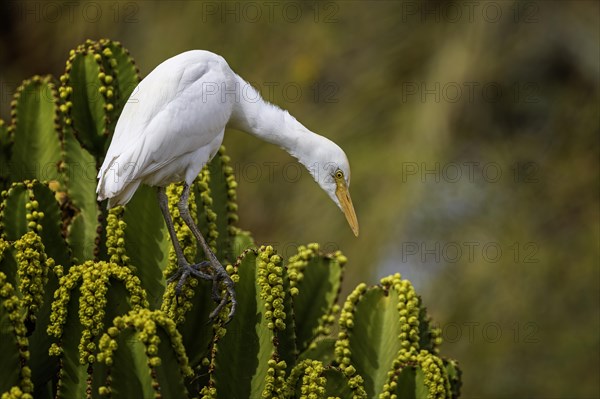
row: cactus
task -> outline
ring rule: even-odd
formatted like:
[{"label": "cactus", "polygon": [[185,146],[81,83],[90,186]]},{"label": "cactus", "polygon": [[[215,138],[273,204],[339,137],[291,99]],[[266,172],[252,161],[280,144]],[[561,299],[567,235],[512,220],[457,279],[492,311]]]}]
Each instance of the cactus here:
[{"label": "cactus", "polygon": [[30,80],[26,80],[17,90],[11,105],[11,124],[8,129],[8,138],[12,146],[10,153],[9,163],[10,178],[14,181],[19,181],[27,179],[37,179],[50,181],[58,179],[60,174],[62,117],[60,119],[60,107],[65,106],[60,104],[55,79],[50,76],[35,76]]},{"label": "cactus", "polygon": [[[224,147],[201,172],[191,187],[190,212],[235,283],[239,306],[235,317],[227,324],[228,305],[210,325],[208,317],[214,307],[212,282],[190,278],[178,296],[168,278],[176,268],[176,261],[157,202],[155,189],[141,186],[127,206],[104,210],[95,199],[95,176],[118,116],[139,78],[131,57],[117,42],[88,41],[71,52],[59,88],[52,77],[37,77],[25,82],[14,97],[11,125],[0,124],[0,177],[3,189],[0,207],[0,333],[0,398],[192,397],[199,398],[458,398],[461,374],[455,361],[439,356],[440,338],[411,284],[397,275],[384,278],[378,286],[359,285],[340,306],[338,302],[346,258],[342,253],[324,254],[316,243],[300,246],[295,255],[285,260],[269,245],[256,246],[250,234],[237,227],[236,182]],[[186,225],[179,218],[176,203],[182,186],[170,185],[167,190],[176,231],[188,259],[198,262],[205,260]]]},{"label": "cactus", "polygon": [[66,125],[73,128],[80,143],[85,148],[94,156],[97,161],[101,160],[106,151],[119,114],[139,80],[139,73],[127,51],[118,43],[104,39],[99,41],[87,41],[70,52],[66,65],[65,73],[61,77],[60,97],[64,102],[60,108],[65,114]]},{"label": "cactus", "polygon": [[[106,364],[111,372],[107,379],[107,384],[100,387],[99,393],[106,396],[133,397],[141,396],[146,397],[185,397],[187,393],[184,383],[184,377],[193,377],[193,372],[189,364],[185,349],[179,332],[174,321],[163,312],[159,310],[153,311],[142,309],[115,318],[113,327],[109,328],[100,341],[100,352],[98,356],[99,361]],[[127,337],[131,340],[131,332],[127,329],[134,329],[136,337],[142,345],[138,345],[139,349],[143,346],[143,356],[141,350],[133,351],[128,346]],[[121,366],[120,361],[132,360],[135,355],[146,357],[146,368],[139,362],[132,362],[132,368],[125,368]],[[126,355],[134,355],[127,360],[118,358],[117,351],[124,346]],[[118,361],[120,367],[111,367]],[[138,377],[141,374],[144,378],[140,382]],[[139,381],[140,385],[130,383]],[[129,375],[133,368],[136,372]]]}]

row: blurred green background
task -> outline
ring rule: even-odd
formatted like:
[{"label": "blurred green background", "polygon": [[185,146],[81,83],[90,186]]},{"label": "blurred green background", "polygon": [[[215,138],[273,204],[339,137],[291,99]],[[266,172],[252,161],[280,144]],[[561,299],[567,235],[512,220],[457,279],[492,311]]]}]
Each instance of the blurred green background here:
[{"label": "blurred green background", "polygon": [[413,281],[444,335],[443,353],[458,360],[463,367],[464,398],[600,398],[599,140],[600,136],[600,4],[596,1],[408,1],[274,2],[129,1],[4,1],[0,7],[0,117],[9,119],[11,95],[22,80],[36,74],[61,75],[69,50],[88,38],[106,37],[121,41],[135,59],[143,76],[168,57],[190,49],[207,49],[223,55],[233,69],[256,86],[265,98],[287,109],[309,128],[334,140],[344,148],[353,166],[351,191],[361,226],[360,238],[354,238],[343,216],[287,153],[238,131],[227,132],[225,142],[235,166],[238,180],[241,227],[253,232],[258,243],[271,243],[286,256],[296,245],[317,240],[327,250],[341,249],[350,259],[345,285],[346,292],[361,280],[375,283],[381,276],[398,271]]}]

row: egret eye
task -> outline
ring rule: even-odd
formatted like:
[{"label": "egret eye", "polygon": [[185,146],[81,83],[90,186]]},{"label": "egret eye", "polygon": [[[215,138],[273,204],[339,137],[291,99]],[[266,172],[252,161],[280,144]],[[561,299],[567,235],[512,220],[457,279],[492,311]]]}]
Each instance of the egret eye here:
[{"label": "egret eye", "polygon": [[335,173],[335,178],[338,179],[343,179],[344,175],[342,171],[341,170],[337,170]]}]

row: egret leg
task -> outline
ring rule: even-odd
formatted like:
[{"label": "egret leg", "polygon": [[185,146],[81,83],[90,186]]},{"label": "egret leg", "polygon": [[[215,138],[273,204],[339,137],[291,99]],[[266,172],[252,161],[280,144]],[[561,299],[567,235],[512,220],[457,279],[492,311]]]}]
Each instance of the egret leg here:
[{"label": "egret leg", "polygon": [[194,222],[190,214],[188,204],[189,192],[190,188],[188,184],[184,182],[183,191],[178,206],[182,218],[194,235],[204,252],[214,271],[214,279],[213,292],[217,292],[218,284],[221,280],[224,284],[227,292],[228,293],[221,298],[220,302],[210,316],[213,319],[227,303],[228,296],[232,305],[228,318],[231,319],[236,309],[237,304],[233,282],[228,274],[216,257],[206,242],[200,231]]},{"label": "egret leg", "polygon": [[164,187],[158,187],[158,202],[167,226],[172,243],[177,257],[178,265],[178,270],[167,280],[170,282],[177,280],[176,292],[179,293],[188,277],[192,275],[205,280],[213,280],[213,276],[207,273],[201,272],[200,268],[211,265],[209,262],[203,262],[193,265],[189,264],[184,255],[181,247],[178,241],[170,213],[168,207],[168,199]]}]

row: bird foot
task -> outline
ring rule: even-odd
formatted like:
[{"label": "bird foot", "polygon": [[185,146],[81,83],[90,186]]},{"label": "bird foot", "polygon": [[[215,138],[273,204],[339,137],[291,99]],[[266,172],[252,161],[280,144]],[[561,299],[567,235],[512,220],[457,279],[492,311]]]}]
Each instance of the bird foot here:
[{"label": "bird foot", "polygon": [[[215,258],[214,262],[205,261],[195,264],[190,264],[186,263],[180,264],[176,272],[166,280],[170,283],[177,281],[175,289],[177,295],[180,295],[183,287],[188,278],[192,276],[205,280],[213,280],[212,298],[218,305],[209,316],[210,320],[214,320],[229,300],[232,305],[229,313],[227,322],[232,318],[236,310],[237,304],[233,281],[221,264]],[[222,296],[219,293],[221,281],[225,286],[226,294]],[[213,269],[212,275],[200,270],[208,267]]]},{"label": "bird foot", "polygon": [[[214,320],[229,300],[231,303],[231,308],[226,323],[228,323],[232,318],[235,312],[237,306],[237,302],[234,287],[234,282],[221,264],[213,258],[214,261],[212,265],[214,271],[213,278],[213,298],[218,304],[217,306],[209,316],[210,320]],[[226,294],[221,297],[218,292],[220,281],[225,286]]]},{"label": "bird foot", "polygon": [[178,296],[181,292],[183,286],[189,277],[192,276],[197,277],[204,280],[214,280],[212,275],[201,271],[200,269],[205,267],[210,266],[210,262],[204,261],[196,264],[180,263],[176,271],[168,278],[167,282],[170,283],[177,281],[175,289]]}]

